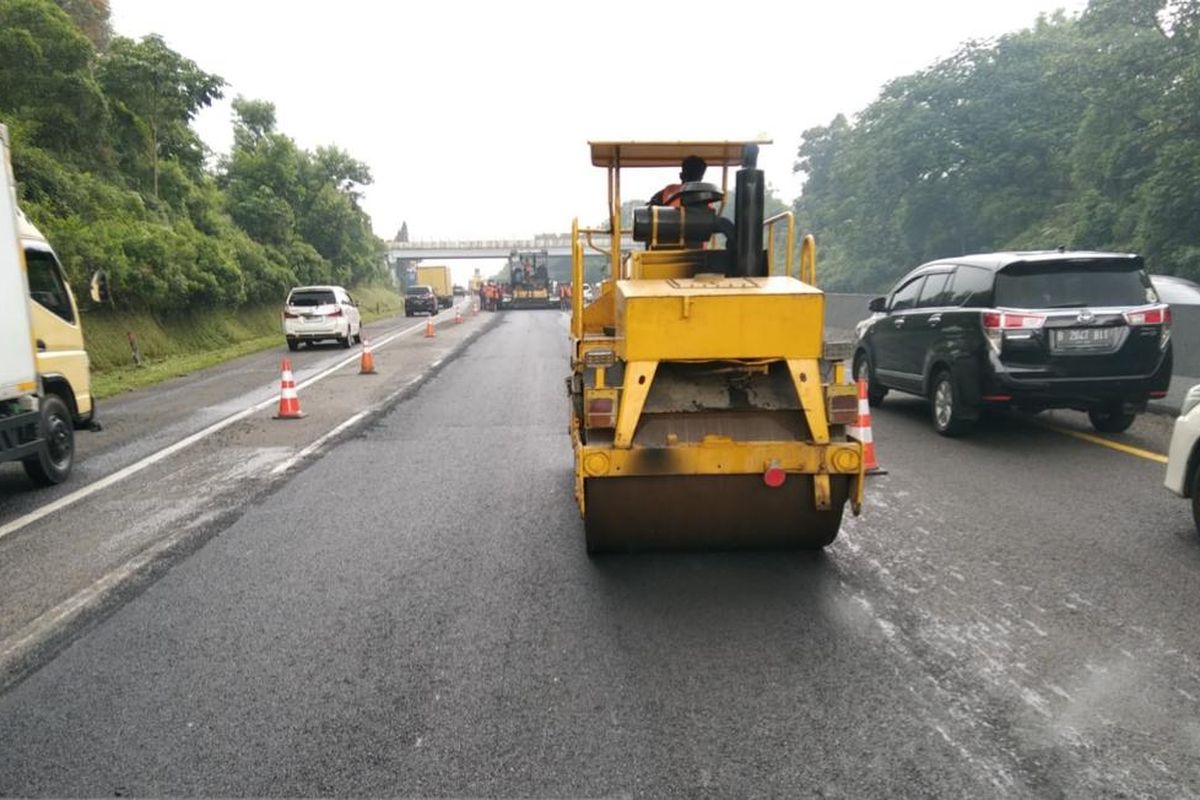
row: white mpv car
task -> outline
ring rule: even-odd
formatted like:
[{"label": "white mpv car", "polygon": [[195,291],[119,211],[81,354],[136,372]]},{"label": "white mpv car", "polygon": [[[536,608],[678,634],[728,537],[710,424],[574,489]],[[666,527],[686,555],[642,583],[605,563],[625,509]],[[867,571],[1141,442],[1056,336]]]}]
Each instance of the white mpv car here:
[{"label": "white mpv car", "polygon": [[1192,387],[1185,396],[1180,415],[1176,421],[1170,447],[1165,486],[1176,494],[1191,499],[1193,514],[1198,530],[1200,530],[1200,385]]},{"label": "white mpv car", "polygon": [[289,350],[296,351],[301,342],[314,342],[324,340],[335,340],[344,347],[350,347],[353,343],[361,341],[361,319],[357,305],[345,289],[339,286],[308,286],[293,288],[289,293],[282,316],[284,332]]}]

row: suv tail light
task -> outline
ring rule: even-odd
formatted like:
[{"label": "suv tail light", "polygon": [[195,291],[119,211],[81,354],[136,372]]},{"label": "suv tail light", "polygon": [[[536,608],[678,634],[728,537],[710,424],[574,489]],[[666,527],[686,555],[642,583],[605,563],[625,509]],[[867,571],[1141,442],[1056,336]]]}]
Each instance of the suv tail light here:
[{"label": "suv tail light", "polygon": [[1046,319],[1045,315],[1010,311],[991,310],[982,312],[982,325],[988,342],[996,352],[1000,352],[1005,334],[1026,331],[1038,330],[1042,328]]},{"label": "suv tail light", "polygon": [[343,309],[339,307],[334,310],[326,313],[325,317],[341,317],[343,314]]},{"label": "suv tail light", "polygon": [[1144,308],[1125,312],[1124,316],[1128,325],[1170,325],[1171,317],[1169,306],[1156,306],[1158,307]]},{"label": "suv tail light", "polygon": [[1165,349],[1170,339],[1170,330],[1172,319],[1171,308],[1167,305],[1161,305],[1124,312],[1124,318],[1129,326],[1161,326],[1160,341],[1160,349]]},{"label": "suv tail light", "polygon": [[300,317],[300,315],[294,312],[288,311],[283,311],[283,319],[296,319]]}]

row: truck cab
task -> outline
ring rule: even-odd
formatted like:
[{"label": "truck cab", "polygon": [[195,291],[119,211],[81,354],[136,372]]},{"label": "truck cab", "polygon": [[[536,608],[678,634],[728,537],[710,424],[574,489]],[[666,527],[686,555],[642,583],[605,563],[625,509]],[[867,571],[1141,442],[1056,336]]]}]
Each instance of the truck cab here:
[{"label": "truck cab", "polygon": [[59,260],[45,237],[18,209],[17,216],[19,238],[25,261],[30,292],[32,324],[35,342],[37,371],[46,392],[58,394],[71,412],[73,427],[84,428],[94,419],[95,411],[90,382],[90,363],[85,347],[79,309]]},{"label": "truck cab", "polygon": [[[79,310],[60,264],[46,238],[18,209],[6,127],[0,124],[0,337],[6,344],[0,351],[0,461],[20,461],[29,477],[39,485],[54,485],[67,479],[73,466],[75,449],[74,429],[87,425],[96,428],[88,358],[84,345]],[[97,296],[107,296],[106,279],[98,272],[92,285]]]}]

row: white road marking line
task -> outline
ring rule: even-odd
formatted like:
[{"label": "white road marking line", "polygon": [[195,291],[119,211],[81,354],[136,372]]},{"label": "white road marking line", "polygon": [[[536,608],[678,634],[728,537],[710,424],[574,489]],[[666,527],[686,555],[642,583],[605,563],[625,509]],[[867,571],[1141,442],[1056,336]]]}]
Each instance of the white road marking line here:
[{"label": "white road marking line", "polygon": [[344,421],[297,453],[281,462],[271,470],[271,475],[276,476],[286,471],[302,460],[316,451],[329,440],[367,415],[368,411],[364,410]]},{"label": "white road marking line", "polygon": [[[195,524],[180,529],[146,549],[66,600],[40,615],[7,640],[0,652],[0,677],[10,669],[14,660],[48,638],[50,632],[94,606],[104,597],[190,536]],[[270,398],[235,414],[148,457],[145,464],[135,469],[136,464],[103,479],[57,501],[53,509],[45,507],[0,529],[0,538],[19,528],[14,526],[22,520],[27,525],[130,474],[175,452],[230,424],[270,405],[276,399]],[[383,401],[351,417],[295,455],[272,470],[273,476],[314,451],[323,443],[375,410],[386,407],[390,402],[423,379],[433,367],[411,378],[387,396]],[[310,385],[353,361],[349,359],[301,384]],[[380,346],[423,327],[422,323],[381,340]],[[208,519],[197,519],[193,523],[202,523]]]},{"label": "white road marking line", "polygon": [[293,466],[316,451],[330,439],[376,410],[386,407],[392,400],[418,382],[425,376],[424,372],[409,380],[378,403],[352,416],[318,439],[297,453],[283,460],[273,468],[270,474],[276,476],[285,472]]},{"label": "white road marking line", "polygon": [[17,635],[7,640],[6,645],[0,652],[0,671],[7,671],[14,656],[24,653],[33,645],[46,639],[48,633],[95,604],[97,600],[124,583],[135,574],[152,563],[191,534],[192,526],[188,526],[163,539],[58,605],[45,612],[23,627]]},{"label": "white road marking line", "polygon": [[[38,508],[0,527],[0,540],[56,512],[65,508],[149,467],[231,425],[277,402],[276,398],[272,397],[239,411],[148,456],[54,501]],[[305,388],[314,384],[357,360],[361,356],[355,355],[346,358],[332,366],[297,384],[297,389]],[[381,348],[398,338],[424,328],[423,322],[382,338],[373,348]]]}]

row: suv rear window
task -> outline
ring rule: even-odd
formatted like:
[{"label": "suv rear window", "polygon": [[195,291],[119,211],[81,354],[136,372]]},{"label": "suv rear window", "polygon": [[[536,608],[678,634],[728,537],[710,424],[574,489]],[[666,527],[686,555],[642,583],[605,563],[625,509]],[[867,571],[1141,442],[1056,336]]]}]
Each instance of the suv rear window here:
[{"label": "suv rear window", "polygon": [[306,291],[297,291],[292,293],[287,304],[294,306],[316,306],[336,303],[334,292],[329,290],[310,290]]},{"label": "suv rear window", "polygon": [[1073,261],[1053,263],[1018,264],[1005,268],[996,275],[994,300],[997,307],[1028,308],[1064,308],[1098,306],[1137,306],[1151,302],[1149,279],[1138,264],[1122,261]]},{"label": "suv rear window", "polygon": [[432,293],[430,288],[426,286],[411,286],[406,289],[406,295],[411,296],[424,296]]}]

